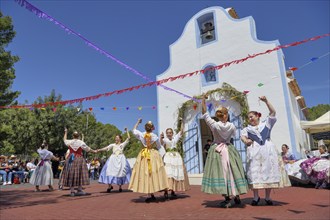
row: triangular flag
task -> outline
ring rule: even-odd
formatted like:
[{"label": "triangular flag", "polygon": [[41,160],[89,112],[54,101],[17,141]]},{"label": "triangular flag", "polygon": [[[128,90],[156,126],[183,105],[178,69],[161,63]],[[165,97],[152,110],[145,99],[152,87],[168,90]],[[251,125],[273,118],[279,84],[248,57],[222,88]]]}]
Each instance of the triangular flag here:
[{"label": "triangular flag", "polygon": [[90,111],[94,110],[92,109],[94,108],[89,108]]},{"label": "triangular flag", "polygon": [[311,60],[312,62],[318,59],[318,57],[315,57],[311,58]]},{"label": "triangular flag", "polygon": [[297,67],[289,67],[289,70],[294,71],[298,69]]},{"label": "triangular flag", "polygon": [[115,107],[113,107],[113,110],[116,111],[118,109]]},{"label": "triangular flag", "polygon": [[244,94],[247,94],[251,91],[243,91]]},{"label": "triangular flag", "polygon": [[142,110],[142,107],[140,106],[139,105],[138,110]]},{"label": "triangular flag", "polygon": [[264,84],[263,83],[259,83],[258,86],[259,87],[263,86]]},{"label": "triangular flag", "polygon": [[212,109],[212,103],[211,103],[207,105],[209,111],[210,110]]},{"label": "triangular flag", "polygon": [[129,107],[126,107],[126,110],[129,110]]},{"label": "triangular flag", "polygon": [[152,106],[152,109],[156,109],[156,106]]},{"label": "triangular flag", "polygon": [[99,108],[102,110],[104,110],[104,107]]},{"label": "triangular flag", "polygon": [[198,109],[197,108],[197,105],[196,104],[193,106],[194,110]]},{"label": "triangular flag", "polygon": [[77,108],[78,113],[79,112],[81,108]]}]

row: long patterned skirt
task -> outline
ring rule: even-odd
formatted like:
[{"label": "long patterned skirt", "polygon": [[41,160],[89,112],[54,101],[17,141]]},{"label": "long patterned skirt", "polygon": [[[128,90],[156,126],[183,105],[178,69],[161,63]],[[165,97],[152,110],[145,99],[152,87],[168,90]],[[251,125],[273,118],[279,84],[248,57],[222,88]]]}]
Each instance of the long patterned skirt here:
[{"label": "long patterned skirt", "polygon": [[140,152],[138,155],[134,166],[132,172],[131,180],[128,189],[133,190],[133,192],[146,193],[152,193],[160,191],[168,188],[168,184],[167,177],[165,169],[164,164],[160,155],[157,150],[144,148]]},{"label": "long patterned skirt", "polygon": [[246,165],[248,183],[251,189],[280,188],[281,177],[281,173],[280,169],[278,152],[277,152],[276,147],[272,142],[267,140],[264,145],[260,145],[256,142],[252,145],[247,148],[247,167]]},{"label": "long patterned skirt", "polygon": [[167,175],[169,186],[169,190],[178,191],[186,191],[190,188],[188,175],[181,156],[178,152],[174,151],[170,152],[167,152],[164,157],[165,168]]},{"label": "long patterned skirt", "polygon": [[37,166],[35,170],[33,172],[29,182],[33,185],[41,186],[42,185],[53,185],[53,174],[52,170],[51,163],[50,161],[44,161],[42,166],[42,161],[40,161]]},{"label": "long patterned skirt", "polygon": [[103,167],[101,171],[100,176],[98,181],[99,183],[108,184],[115,184],[119,185],[128,184],[130,180],[132,171],[131,170],[130,166],[127,160],[123,154],[116,155],[112,154]]},{"label": "long patterned skirt", "polygon": [[84,158],[82,157],[75,157],[73,161],[70,164],[70,158],[69,156],[65,163],[61,177],[60,182],[66,187],[72,187],[85,185],[89,185],[90,183],[88,172],[87,165]]},{"label": "long patterned skirt", "polygon": [[[218,153],[216,150],[217,144],[215,144],[210,147],[206,161],[205,168],[202,181],[202,191],[206,193],[215,194],[220,194],[228,196],[233,196],[247,193],[248,189],[248,186],[243,167],[242,161],[238,152],[233,145],[228,145],[227,147],[229,159],[229,166],[227,167],[227,171],[225,174],[222,163],[223,158],[223,154]],[[232,179],[230,174],[230,173],[232,174]]]}]

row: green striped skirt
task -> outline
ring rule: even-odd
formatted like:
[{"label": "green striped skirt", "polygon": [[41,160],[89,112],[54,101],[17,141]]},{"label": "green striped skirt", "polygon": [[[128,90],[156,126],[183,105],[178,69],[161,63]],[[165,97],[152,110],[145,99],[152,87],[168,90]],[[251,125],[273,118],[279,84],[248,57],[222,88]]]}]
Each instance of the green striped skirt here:
[{"label": "green striped skirt", "polygon": [[[239,153],[233,145],[229,144],[228,147],[229,163],[228,172],[226,173],[223,172],[222,161],[222,157],[219,152],[214,151],[218,144],[215,144],[210,147],[206,161],[202,182],[202,191],[206,193],[215,194],[221,194],[227,196],[233,196],[247,193],[248,189],[248,185],[245,174],[241,158]],[[232,185],[229,169],[233,176],[234,183]],[[232,186],[236,187],[232,190]],[[224,177],[226,177],[226,182]],[[235,191],[235,193],[232,192]]]}]

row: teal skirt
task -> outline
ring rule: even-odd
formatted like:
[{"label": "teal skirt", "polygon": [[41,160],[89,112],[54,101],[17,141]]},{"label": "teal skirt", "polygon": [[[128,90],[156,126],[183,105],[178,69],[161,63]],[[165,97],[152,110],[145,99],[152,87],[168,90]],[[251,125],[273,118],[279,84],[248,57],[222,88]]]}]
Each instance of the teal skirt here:
[{"label": "teal skirt", "polygon": [[[235,191],[236,195],[246,194],[248,190],[248,185],[241,158],[239,153],[233,145],[228,145],[229,163],[228,172],[226,173],[223,172],[222,163],[222,158],[220,154],[214,150],[218,146],[215,144],[210,147],[206,161],[202,182],[202,192],[213,194],[221,194],[227,196],[235,196],[232,192],[232,187],[230,175],[229,170],[230,169],[233,175]],[[228,177],[226,182],[224,177]]]}]

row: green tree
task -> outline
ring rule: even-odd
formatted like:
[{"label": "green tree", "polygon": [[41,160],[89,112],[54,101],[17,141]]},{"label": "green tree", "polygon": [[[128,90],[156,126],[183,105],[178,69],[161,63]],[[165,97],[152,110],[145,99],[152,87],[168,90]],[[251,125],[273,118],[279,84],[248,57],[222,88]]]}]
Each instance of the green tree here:
[{"label": "green tree", "polygon": [[319,104],[319,105],[312,107],[308,109],[308,120],[314,120],[318,118],[330,110],[330,105],[328,104]]},{"label": "green tree", "polygon": [[[82,104],[77,107],[71,106],[65,106],[60,105],[56,106],[48,106],[44,108],[24,109],[6,109],[0,112],[0,122],[2,126],[0,128],[0,153],[7,155],[11,154],[30,155],[35,154],[36,150],[41,144],[44,139],[49,143],[49,150],[60,155],[64,155],[68,148],[63,143],[64,128],[68,127],[68,139],[71,139],[74,131],[84,134],[84,140],[88,145],[94,149],[102,148],[110,144],[115,142],[115,136],[122,133],[116,126],[109,124],[103,124],[97,121],[93,113],[86,111],[78,111],[77,108],[82,109]],[[136,157],[141,148],[138,140],[131,134],[131,139],[129,144],[125,149],[125,153],[128,158],[132,157]],[[54,102],[61,101],[62,95],[56,95],[54,89],[49,96],[42,97],[38,97],[34,104],[44,104],[50,102]],[[87,153],[87,157],[97,157],[110,156],[111,152],[103,152],[96,155]],[[125,132],[123,139],[128,138]]]},{"label": "green tree", "polygon": [[15,36],[16,32],[15,32],[13,27],[11,18],[8,16],[3,16],[0,11],[0,106],[4,106],[14,104],[15,99],[19,96],[20,92],[18,91],[11,91],[11,87],[15,78],[16,78],[15,74],[15,70],[13,67],[14,63],[15,63],[19,60],[19,56],[12,56],[10,51],[6,51],[5,49]]}]

